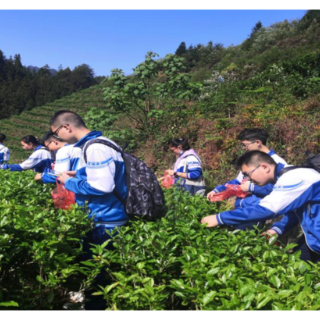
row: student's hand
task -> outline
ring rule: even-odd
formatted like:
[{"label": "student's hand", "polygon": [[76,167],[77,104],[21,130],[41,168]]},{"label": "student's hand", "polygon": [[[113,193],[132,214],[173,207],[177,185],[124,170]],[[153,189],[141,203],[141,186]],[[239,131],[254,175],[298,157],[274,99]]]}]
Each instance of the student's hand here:
[{"label": "student's hand", "polygon": [[245,181],[241,183],[240,187],[243,192],[247,192],[249,191],[250,181]]},{"label": "student's hand", "polygon": [[210,192],[207,194],[207,200],[210,200],[211,197],[217,194],[214,190]]},{"label": "student's hand", "polygon": [[273,236],[273,235],[277,234],[275,230],[270,229],[266,231],[261,234],[262,235],[269,237]]},{"label": "student's hand", "polygon": [[202,219],[201,222],[203,224],[207,224],[207,227],[215,227],[219,225],[217,220],[216,215],[210,215],[212,216],[208,216]]},{"label": "student's hand", "polygon": [[69,175],[68,172],[64,172],[60,173],[60,174],[57,179],[63,184],[65,184],[65,182],[68,178],[72,178],[74,176]]},{"label": "student's hand", "polygon": [[66,172],[69,176],[74,177],[76,176],[76,171],[66,171]]},{"label": "student's hand", "polygon": [[34,179],[38,181],[41,180],[42,180],[42,175],[43,174],[40,173],[36,174]]},{"label": "student's hand", "polygon": [[171,176],[175,175],[174,174],[174,170],[169,169],[165,171],[167,172],[167,174]]}]

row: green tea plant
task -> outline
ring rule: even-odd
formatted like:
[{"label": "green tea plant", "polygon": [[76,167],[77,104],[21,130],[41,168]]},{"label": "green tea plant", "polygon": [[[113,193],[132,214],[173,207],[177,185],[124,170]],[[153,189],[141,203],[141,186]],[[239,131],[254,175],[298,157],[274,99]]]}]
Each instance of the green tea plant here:
[{"label": "green tea plant", "polygon": [[62,309],[62,305],[69,300],[67,296],[69,291],[80,291],[87,288],[96,274],[97,270],[80,263],[81,248],[81,239],[91,227],[91,222],[84,211],[76,206],[67,211],[54,209],[50,194],[53,186],[36,183],[32,172],[12,172],[0,171],[0,305],[0,309],[17,308],[21,310],[52,309]]},{"label": "green tea plant", "polygon": [[320,308],[320,266],[303,262],[299,258],[299,253],[289,253],[294,245],[283,246],[275,237],[268,240],[254,231],[244,232],[221,227],[210,229],[199,223],[202,217],[225,210],[225,204],[208,203],[203,197],[191,196],[181,190],[166,190],[167,216],[156,222],[133,221],[130,226],[122,227],[113,239],[115,250],[109,251],[100,246],[94,247],[95,259],[107,272],[109,279],[109,285],[97,288],[96,294],[104,297],[108,309],[137,310],[316,310]]}]

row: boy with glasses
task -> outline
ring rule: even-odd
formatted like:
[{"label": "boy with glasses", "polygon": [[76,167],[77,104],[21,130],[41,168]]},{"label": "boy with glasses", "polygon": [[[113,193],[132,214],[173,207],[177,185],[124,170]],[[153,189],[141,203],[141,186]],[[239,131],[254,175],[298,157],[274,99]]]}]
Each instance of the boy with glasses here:
[{"label": "boy with glasses", "polygon": [[[235,204],[235,208],[243,208],[258,203],[261,199],[270,194],[273,188],[273,184],[268,184],[264,186],[260,186],[256,185],[250,181],[250,175],[244,176],[242,172],[240,172],[236,179],[229,181],[225,184],[215,187],[211,192],[207,194],[207,199],[209,200],[211,196],[226,190],[226,184],[240,185],[242,191],[251,193],[247,197],[243,198],[236,198]],[[287,165],[286,161],[276,154],[273,150],[268,148],[266,145],[269,135],[266,130],[258,128],[254,128],[250,129],[245,129],[238,135],[237,139],[241,141],[241,147],[247,152],[251,151],[258,150],[267,154],[273,158],[276,163],[281,163]],[[248,223],[244,223],[237,226],[237,229],[245,230],[248,228],[252,229],[254,224],[259,226],[260,222],[254,223],[256,224]]]},{"label": "boy with glasses", "polygon": [[209,227],[214,227],[220,225],[236,225],[245,222],[254,222],[262,220],[271,219],[283,215],[282,220],[274,223],[271,229],[267,233],[280,235],[287,232],[300,223],[300,225],[304,234],[298,242],[298,246],[294,251],[301,250],[301,254],[300,258],[306,261],[320,262],[320,174],[315,170],[310,168],[302,167],[285,166],[281,163],[276,163],[273,158],[263,152],[257,151],[250,151],[240,157],[237,161],[237,165],[245,175],[250,176],[250,178],[257,186],[264,186],[268,184],[274,184],[272,192],[258,203],[244,208],[239,208],[203,218],[201,222]]},{"label": "boy with glasses", "polygon": [[[84,260],[92,258],[92,253],[90,249],[92,244],[100,245],[111,238],[108,232],[112,232],[117,228],[127,223],[128,219],[123,203],[117,196],[124,200],[127,195],[127,188],[125,176],[125,165],[121,154],[112,148],[100,143],[94,143],[88,146],[86,153],[87,162],[84,153],[87,143],[93,139],[106,140],[120,149],[114,142],[102,136],[102,132],[89,130],[86,126],[82,118],[76,113],[66,110],[62,110],[55,113],[50,120],[50,125],[53,132],[54,136],[64,140],[82,150],[77,170],[64,172],[59,176],[58,180],[65,185],[65,188],[75,193],[76,203],[81,206],[87,205],[88,218],[93,218],[94,228],[88,232],[83,240]],[[85,310],[106,310],[105,301],[93,296],[90,303],[86,305]],[[105,285],[103,278],[100,274],[96,280],[96,284]],[[108,248],[113,247],[110,242]]]}]

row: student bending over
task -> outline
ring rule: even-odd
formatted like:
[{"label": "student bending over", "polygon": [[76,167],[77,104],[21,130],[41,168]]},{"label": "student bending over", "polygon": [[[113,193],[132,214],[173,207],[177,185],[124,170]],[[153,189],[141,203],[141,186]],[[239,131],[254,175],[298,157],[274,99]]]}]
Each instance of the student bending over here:
[{"label": "student bending over", "polygon": [[20,171],[32,169],[36,172],[44,172],[46,168],[51,168],[52,158],[49,150],[39,143],[39,141],[32,135],[27,135],[21,139],[21,145],[24,150],[33,151],[31,155],[27,160],[20,164],[4,164],[0,166],[1,169],[7,169],[11,171]]}]

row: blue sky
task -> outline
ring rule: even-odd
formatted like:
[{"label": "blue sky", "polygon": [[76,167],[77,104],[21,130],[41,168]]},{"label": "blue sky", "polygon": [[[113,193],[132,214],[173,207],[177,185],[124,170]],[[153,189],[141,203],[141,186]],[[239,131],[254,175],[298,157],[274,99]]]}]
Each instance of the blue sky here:
[{"label": "blue sky", "polygon": [[149,51],[157,52],[161,57],[174,52],[183,40],[187,45],[206,44],[210,41],[214,43],[222,43],[225,47],[240,44],[250,33],[254,25],[260,20],[265,27],[284,20],[300,19],[307,10],[0,10],[0,48],[7,57],[20,53],[23,65],[32,65],[41,67],[47,64],[56,70],[61,63],[63,68],[70,67],[72,70],[75,66],[85,63],[91,66],[94,70],[96,75],[109,75],[112,68],[119,68],[124,70],[126,74],[130,74],[133,68],[143,61],[145,54]]}]

